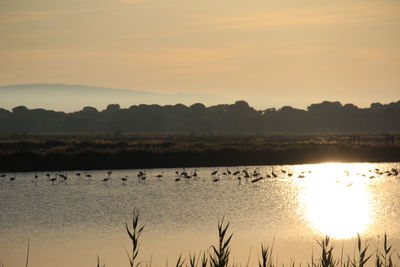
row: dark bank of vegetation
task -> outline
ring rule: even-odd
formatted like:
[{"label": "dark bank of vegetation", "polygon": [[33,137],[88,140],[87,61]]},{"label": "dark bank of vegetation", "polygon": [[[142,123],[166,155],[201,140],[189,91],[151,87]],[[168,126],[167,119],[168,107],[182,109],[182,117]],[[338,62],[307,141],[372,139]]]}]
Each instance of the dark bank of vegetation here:
[{"label": "dark bank of vegetation", "polygon": [[330,132],[339,133],[365,133],[400,132],[400,101],[388,104],[372,103],[369,108],[359,108],[351,103],[343,105],[338,102],[325,102],[311,105],[305,110],[298,109],[287,106],[277,109],[256,110],[243,101],[238,101],[231,105],[219,105],[207,107],[199,103],[188,107],[182,104],[161,106],[157,105],[135,105],[128,108],[121,108],[116,104],[109,105],[105,110],[99,111],[92,107],[85,107],[80,111],[69,113],[40,109],[29,109],[23,106],[16,107],[10,111],[0,108],[0,132],[9,133],[21,132],[74,133],[100,133],[119,132],[142,133],[326,133]]},{"label": "dark bank of vegetation", "polygon": [[74,113],[57,112],[38,109],[31,110],[21,106],[9,111],[0,108],[0,171],[32,171],[90,169],[164,168],[171,167],[195,167],[313,163],[329,161],[356,162],[387,162],[400,161],[400,101],[384,105],[376,103],[367,108],[359,108],[351,104],[342,105],[338,102],[326,102],[311,105],[305,110],[284,107],[278,110],[272,109],[257,111],[243,101],[239,101],[234,104],[206,107],[201,104],[195,104],[189,107],[179,104],[174,106],[141,105],[123,109],[116,105],[110,105],[102,112],[90,107]]},{"label": "dark bank of vegetation", "polygon": [[192,135],[176,134],[124,134],[0,134],[0,171],[43,171],[109,169],[166,168],[185,167],[199,167],[255,165],[290,164],[315,163],[331,161],[352,162],[398,162],[400,158],[400,152],[399,135],[391,135],[389,140],[387,135],[300,135],[236,134],[215,135],[203,134]]}]

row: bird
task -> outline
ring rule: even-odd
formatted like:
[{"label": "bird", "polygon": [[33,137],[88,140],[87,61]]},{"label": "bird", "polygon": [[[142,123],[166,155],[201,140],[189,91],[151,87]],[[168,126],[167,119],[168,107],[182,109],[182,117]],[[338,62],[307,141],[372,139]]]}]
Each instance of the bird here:
[{"label": "bird", "polygon": [[184,168],[183,171],[179,174],[182,176],[186,176],[187,174],[186,170]]},{"label": "bird", "polygon": [[52,183],[53,185],[54,183],[57,179],[57,173],[56,176],[50,179],[50,180]]},{"label": "bird", "polygon": [[213,176],[217,174],[218,172],[218,170],[216,170],[212,172],[211,175],[213,175]]},{"label": "bird", "polygon": [[155,176],[158,178],[162,178],[163,176],[164,171],[163,173],[162,171],[162,173]]},{"label": "bird", "polygon": [[143,171],[139,171],[138,175],[137,173],[137,178],[140,180],[145,180],[146,178],[146,173]]},{"label": "bird", "polygon": [[124,184],[127,180],[127,177],[129,176],[124,176],[126,177],[122,177],[121,179]]},{"label": "bird", "polygon": [[263,179],[263,177],[259,177],[254,179],[250,182],[255,183]]},{"label": "bird", "polygon": [[59,176],[64,179],[65,182],[68,178],[67,173],[65,175],[61,174]]},{"label": "bird", "polygon": [[105,178],[104,177],[103,182],[105,182],[109,181],[112,173],[113,172],[109,171],[107,173],[107,178]]}]

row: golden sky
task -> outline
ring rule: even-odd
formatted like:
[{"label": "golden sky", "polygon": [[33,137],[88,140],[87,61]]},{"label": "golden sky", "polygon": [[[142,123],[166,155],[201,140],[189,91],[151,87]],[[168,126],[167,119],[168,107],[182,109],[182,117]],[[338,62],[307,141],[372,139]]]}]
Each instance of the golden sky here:
[{"label": "golden sky", "polygon": [[324,100],[337,100],[344,103],[351,102],[363,107],[377,101],[385,103],[400,100],[400,0],[346,0],[325,1],[281,0],[277,1],[261,0],[240,1],[236,0],[206,0],[198,1],[176,0],[0,0],[0,85],[28,83],[63,83],[134,89],[166,93],[203,93],[224,96],[231,99],[245,99],[255,106],[278,107],[284,105],[299,107]]}]

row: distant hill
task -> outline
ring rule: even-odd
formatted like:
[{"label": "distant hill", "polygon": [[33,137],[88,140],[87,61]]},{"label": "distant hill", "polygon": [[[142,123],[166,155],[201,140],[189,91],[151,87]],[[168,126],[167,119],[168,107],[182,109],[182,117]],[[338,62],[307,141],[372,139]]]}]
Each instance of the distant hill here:
[{"label": "distant hill", "polygon": [[135,90],[123,89],[117,89],[79,85],[55,84],[20,84],[14,85],[0,86],[0,108],[11,109],[16,106],[22,105],[31,108],[41,108],[67,112],[79,110],[86,106],[91,106],[100,110],[105,109],[108,104],[112,103],[119,104],[123,107],[140,104],[158,104],[163,105],[179,103],[189,105],[200,102],[208,105],[212,105],[227,102],[224,98],[216,96],[204,94],[187,94],[183,93],[171,94],[165,94]]}]

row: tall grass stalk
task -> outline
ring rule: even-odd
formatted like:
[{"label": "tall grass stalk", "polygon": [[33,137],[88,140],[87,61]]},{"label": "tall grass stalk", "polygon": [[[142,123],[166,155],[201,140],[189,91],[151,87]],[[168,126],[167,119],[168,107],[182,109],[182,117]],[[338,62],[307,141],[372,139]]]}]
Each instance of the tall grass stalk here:
[{"label": "tall grass stalk", "polygon": [[376,255],[375,266],[378,267],[393,267],[392,254],[393,254],[392,245],[389,245],[388,240],[386,232],[384,235],[383,246],[383,252],[380,252],[377,248]]},{"label": "tall grass stalk", "polygon": [[201,261],[201,267],[206,267],[208,263],[208,260],[205,252],[204,251]]},{"label": "tall grass stalk", "polygon": [[194,253],[193,256],[189,254],[189,266],[192,267],[197,267],[198,263],[197,261],[196,263],[196,256]]},{"label": "tall grass stalk", "polygon": [[[100,267],[100,259],[98,255],[97,258],[97,267]],[[102,267],[105,267],[105,264],[103,264]]]},{"label": "tall grass stalk", "polygon": [[262,243],[261,248],[261,258],[259,261],[259,267],[273,267],[272,256],[272,247],[270,248],[269,246],[265,247]]},{"label": "tall grass stalk", "polygon": [[136,263],[136,260],[138,256],[139,250],[139,238],[144,228],[144,226],[139,227],[138,225],[139,217],[139,211],[136,209],[133,210],[132,225],[132,229],[130,230],[127,223],[125,223],[126,229],[127,232],[131,240],[132,244],[132,251],[130,255],[128,251],[126,251],[129,261],[130,267],[135,267],[139,266],[140,263]]},{"label": "tall grass stalk", "polygon": [[226,239],[226,234],[230,223],[227,223],[225,226],[223,218],[218,224],[218,227],[219,243],[218,247],[212,246],[211,247],[213,251],[210,255],[210,266],[213,267],[226,267],[228,266],[230,251],[229,244],[231,240],[233,234],[232,234],[227,238]]},{"label": "tall grass stalk", "polygon": [[363,249],[362,241],[360,235],[357,235],[357,241],[358,255],[358,259],[354,258],[350,263],[352,267],[364,267],[373,254],[371,254],[368,256],[367,257],[368,244],[366,241],[365,245]]},{"label": "tall grass stalk", "polygon": [[28,267],[29,261],[30,247],[30,241],[28,238],[27,256],[26,254],[26,267]]},{"label": "tall grass stalk", "polygon": [[182,259],[181,255],[180,255],[177,261],[176,266],[177,267],[183,267],[185,261],[186,260]]},{"label": "tall grass stalk", "polygon": [[321,248],[321,255],[320,260],[317,264],[316,266],[325,267],[334,267],[337,265],[337,261],[333,258],[333,252],[334,246],[330,244],[330,238],[331,237],[327,236],[325,238],[320,241],[317,241],[319,245]]}]

